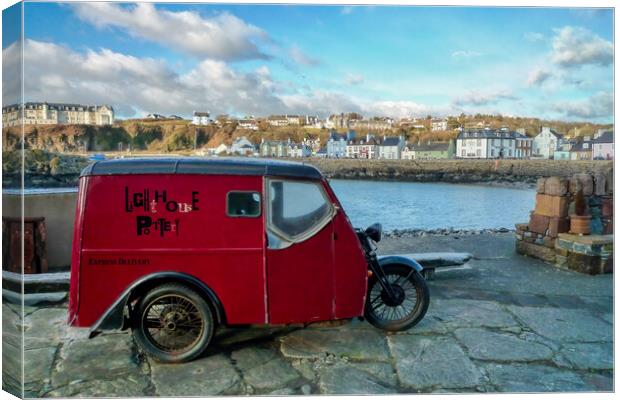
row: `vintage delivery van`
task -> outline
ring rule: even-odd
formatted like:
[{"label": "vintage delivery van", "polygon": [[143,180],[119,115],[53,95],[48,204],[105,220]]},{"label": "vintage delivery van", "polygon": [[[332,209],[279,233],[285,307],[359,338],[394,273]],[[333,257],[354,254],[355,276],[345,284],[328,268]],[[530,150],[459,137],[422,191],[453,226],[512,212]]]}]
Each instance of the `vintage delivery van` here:
[{"label": "vintage delivery van", "polygon": [[303,323],[365,316],[376,327],[392,330],[408,329],[424,317],[430,297],[419,264],[405,257],[377,257],[374,250],[381,236],[381,227],[377,223],[364,231],[354,229],[327,181],[315,167],[306,164],[258,159],[151,158],[96,161],[81,173],[74,231],[68,322],[72,327],[90,327],[91,337],[104,330],[131,329],[138,344],[154,357],[166,362],[182,362],[198,356],[208,345],[218,325]]}]

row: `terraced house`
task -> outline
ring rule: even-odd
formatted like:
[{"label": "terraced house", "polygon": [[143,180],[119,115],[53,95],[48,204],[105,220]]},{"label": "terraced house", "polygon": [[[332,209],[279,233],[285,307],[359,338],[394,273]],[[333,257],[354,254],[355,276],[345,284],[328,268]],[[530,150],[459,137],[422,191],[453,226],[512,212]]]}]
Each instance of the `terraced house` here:
[{"label": "terraced house", "polygon": [[378,147],[378,158],[383,159],[400,159],[402,151],[406,144],[405,140],[403,136],[394,137],[388,137],[384,136],[383,139]]},{"label": "terraced house", "polygon": [[370,159],[377,158],[379,142],[373,135],[367,133],[366,137],[361,138],[357,139],[353,139],[348,141],[346,147],[346,158],[353,158]]},{"label": "terraced house", "polygon": [[488,159],[511,158],[516,158],[525,159],[530,157],[532,153],[532,139],[523,134],[505,129],[496,130],[485,128],[486,129],[463,130],[458,134],[456,145],[456,158],[484,158]]},{"label": "terraced house", "polygon": [[7,106],[2,108],[3,122],[3,126],[7,127],[19,125],[23,119],[24,125],[41,125],[46,124],[51,125],[66,124],[106,125],[114,123],[114,111],[111,105],[89,105],[41,102],[28,102],[23,104],[23,107],[16,104]]}]

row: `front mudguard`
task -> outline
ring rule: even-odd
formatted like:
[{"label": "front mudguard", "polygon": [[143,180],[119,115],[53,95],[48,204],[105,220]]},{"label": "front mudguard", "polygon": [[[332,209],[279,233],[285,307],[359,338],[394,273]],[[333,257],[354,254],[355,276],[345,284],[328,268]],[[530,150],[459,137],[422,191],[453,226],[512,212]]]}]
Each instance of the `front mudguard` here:
[{"label": "front mudguard", "polygon": [[388,255],[384,256],[378,256],[377,259],[379,265],[383,267],[387,265],[396,264],[405,265],[415,269],[418,273],[422,274],[423,268],[420,263],[410,258],[404,256],[394,255]]}]

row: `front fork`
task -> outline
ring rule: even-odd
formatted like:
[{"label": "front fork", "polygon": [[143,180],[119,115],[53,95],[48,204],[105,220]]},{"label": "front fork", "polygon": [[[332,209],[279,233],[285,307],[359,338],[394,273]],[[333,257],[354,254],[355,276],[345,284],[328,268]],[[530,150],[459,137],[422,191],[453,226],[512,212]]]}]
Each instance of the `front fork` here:
[{"label": "front fork", "polygon": [[367,261],[368,265],[372,272],[377,278],[378,282],[391,300],[395,300],[396,296],[393,290],[391,285],[388,281],[383,268],[379,263],[375,251],[369,251],[366,256]]}]

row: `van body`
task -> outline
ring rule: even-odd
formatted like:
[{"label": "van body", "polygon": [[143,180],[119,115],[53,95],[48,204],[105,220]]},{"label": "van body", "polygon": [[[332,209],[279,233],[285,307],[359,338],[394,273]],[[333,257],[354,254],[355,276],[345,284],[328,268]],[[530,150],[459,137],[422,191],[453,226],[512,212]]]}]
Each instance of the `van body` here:
[{"label": "van body", "polygon": [[[203,299],[213,320],[211,325],[286,324],[351,318],[364,315],[368,292],[369,266],[360,239],[327,181],[315,167],[306,164],[258,159],[153,158],[98,161],[86,168],[80,176],[74,232],[68,321],[71,326],[89,328],[93,336],[104,330],[131,328],[132,312],[140,307],[140,299],[160,286],[174,284],[190,293],[180,297],[199,310]],[[159,306],[160,313],[154,320],[143,314],[145,325],[165,326],[170,331],[197,319],[198,310],[173,309],[173,303]],[[198,334],[205,335],[204,322]]]}]

